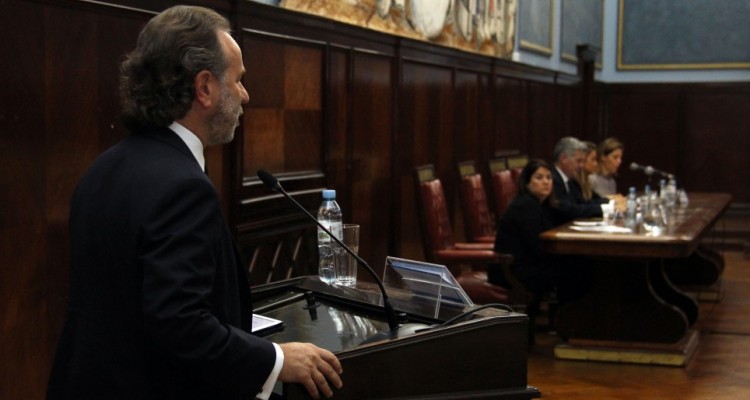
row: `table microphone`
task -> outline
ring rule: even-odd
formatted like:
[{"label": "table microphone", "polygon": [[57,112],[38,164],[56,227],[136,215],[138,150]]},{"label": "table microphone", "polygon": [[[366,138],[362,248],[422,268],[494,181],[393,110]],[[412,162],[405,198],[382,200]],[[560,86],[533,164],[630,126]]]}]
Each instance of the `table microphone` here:
[{"label": "table microphone", "polygon": [[640,170],[644,172],[647,176],[651,176],[655,173],[663,176],[669,179],[674,178],[674,175],[654,168],[651,166],[645,166],[632,162],[630,165],[630,170]]},{"label": "table microphone", "polygon": [[283,195],[292,202],[295,206],[301,210],[312,220],[340,246],[348,253],[356,259],[359,265],[363,266],[374,279],[378,286],[382,295],[385,314],[390,330],[389,332],[381,332],[365,340],[362,344],[388,339],[398,338],[400,335],[411,334],[430,326],[427,325],[414,323],[399,325],[398,317],[389,300],[382,282],[372,268],[359,256],[334,235],[323,225],[314,216],[287,193],[283,188],[276,177],[264,170],[258,170],[257,175],[262,182],[273,190]]}]

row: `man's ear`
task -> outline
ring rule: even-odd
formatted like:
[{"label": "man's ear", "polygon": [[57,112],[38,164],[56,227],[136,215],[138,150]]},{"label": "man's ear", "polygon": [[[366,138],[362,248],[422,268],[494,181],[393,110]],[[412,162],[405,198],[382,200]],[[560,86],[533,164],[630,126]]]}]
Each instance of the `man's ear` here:
[{"label": "man's ear", "polygon": [[202,70],[196,75],[194,80],[195,90],[195,101],[204,108],[208,108],[213,104],[212,94],[214,89],[213,84],[213,76],[211,72],[207,70]]}]

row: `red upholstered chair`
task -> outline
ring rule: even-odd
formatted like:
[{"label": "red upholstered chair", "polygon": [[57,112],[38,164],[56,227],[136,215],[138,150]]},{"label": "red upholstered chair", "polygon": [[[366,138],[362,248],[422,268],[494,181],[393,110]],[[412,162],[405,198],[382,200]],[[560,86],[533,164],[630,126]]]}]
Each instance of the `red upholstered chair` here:
[{"label": "red upholstered chair", "polygon": [[486,193],[481,175],[476,172],[475,166],[473,161],[467,161],[459,163],[458,167],[460,178],[460,194],[462,210],[467,238],[469,242],[482,243],[494,243],[495,236],[494,221],[493,217],[489,210]]},{"label": "red upholstered chair", "polygon": [[504,171],[499,171],[492,174],[491,179],[492,188],[495,200],[495,212],[499,219],[505,212],[517,193],[517,186],[512,176],[511,171],[506,170]]},{"label": "red upholstered chair", "polygon": [[498,157],[500,158],[495,158],[491,159],[488,161],[488,165],[490,173],[491,174],[498,171],[503,171],[508,169],[507,162],[507,157]]},{"label": "red upholstered chair", "polygon": [[[518,190],[517,183],[517,178],[513,178],[512,171],[508,169],[508,158],[504,157],[489,160],[488,165],[490,173],[494,212],[498,221],[506,210],[516,195]],[[511,286],[513,292],[511,296],[515,304],[525,306],[532,301],[532,294],[526,290],[524,286],[516,279],[509,267],[503,271],[506,279]]]},{"label": "red upholstered chair", "polygon": [[494,210],[498,219],[500,218],[514,198],[517,192],[517,179],[514,179],[510,170],[490,160],[491,184],[494,201]]},{"label": "red upholstered chair", "polygon": [[512,302],[511,292],[506,289],[487,282],[486,272],[488,265],[499,266],[505,271],[509,269],[509,265],[513,258],[509,255],[496,253],[492,250],[493,244],[489,243],[458,243],[454,242],[452,226],[449,216],[441,181],[434,177],[434,171],[431,165],[416,167],[415,174],[417,186],[416,200],[422,232],[425,255],[429,262],[446,265],[472,300],[477,303],[499,302],[504,303]]},{"label": "red upholstered chair", "polygon": [[517,182],[522,169],[528,162],[528,156],[524,155],[519,155],[517,156],[512,156],[507,158],[507,168],[511,171],[513,182]]}]

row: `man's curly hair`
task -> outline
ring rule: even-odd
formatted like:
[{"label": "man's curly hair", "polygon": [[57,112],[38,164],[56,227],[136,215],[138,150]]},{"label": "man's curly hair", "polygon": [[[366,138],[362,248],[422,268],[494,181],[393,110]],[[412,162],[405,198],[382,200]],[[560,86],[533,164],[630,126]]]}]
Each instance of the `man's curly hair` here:
[{"label": "man's curly hair", "polygon": [[175,6],[164,11],[149,21],[138,37],[136,48],[127,56],[120,69],[120,96],[123,124],[132,131],[147,126],[167,126],[172,122],[185,116],[191,106],[195,96],[194,78],[200,71],[207,70],[222,79],[228,64],[217,35],[221,31],[230,32],[229,22],[216,12],[202,7],[182,6]]}]

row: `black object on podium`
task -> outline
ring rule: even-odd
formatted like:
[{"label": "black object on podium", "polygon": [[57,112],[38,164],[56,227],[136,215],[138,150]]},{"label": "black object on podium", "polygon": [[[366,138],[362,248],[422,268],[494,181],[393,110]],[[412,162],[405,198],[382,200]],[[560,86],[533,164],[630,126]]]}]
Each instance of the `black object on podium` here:
[{"label": "black object on podium", "polygon": [[[388,295],[400,315],[402,327],[399,336],[382,339],[382,332],[390,330],[382,306],[382,297],[375,284],[360,281],[355,289],[325,284],[314,275],[253,287],[254,312],[283,321],[284,330],[266,336],[269,340],[279,343],[298,341],[311,343],[334,352],[341,362],[344,372],[342,389],[334,389],[335,399],[415,399],[428,397],[432,399],[528,399],[541,397],[539,390],[527,385],[527,315],[491,308],[483,309],[450,325],[440,327],[441,323],[460,315],[473,307],[449,301],[432,302],[415,293]],[[298,384],[277,384],[272,399],[309,399],[306,389]],[[410,333],[402,328],[412,325],[416,329]]]}]

